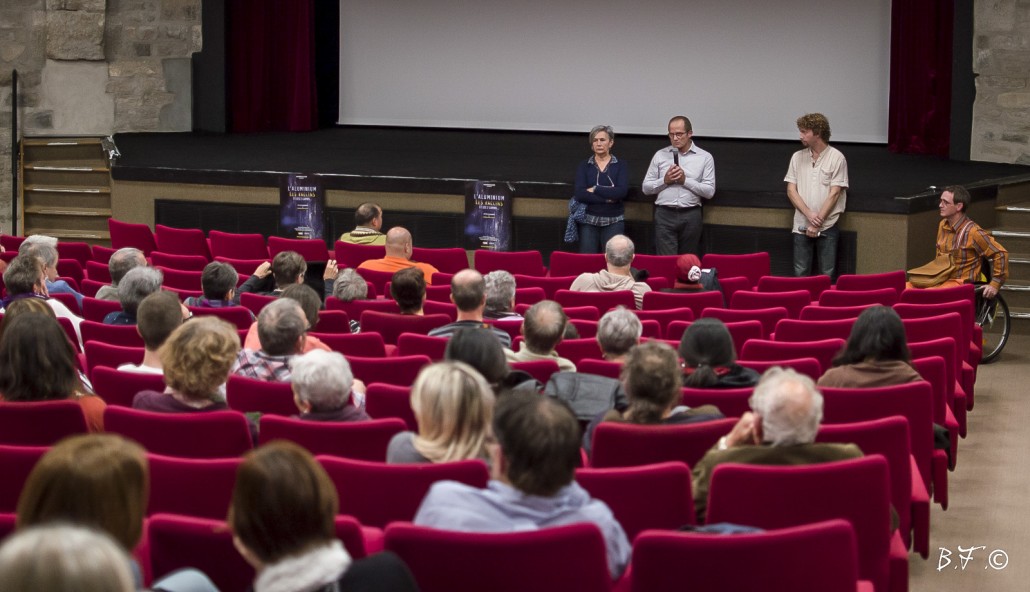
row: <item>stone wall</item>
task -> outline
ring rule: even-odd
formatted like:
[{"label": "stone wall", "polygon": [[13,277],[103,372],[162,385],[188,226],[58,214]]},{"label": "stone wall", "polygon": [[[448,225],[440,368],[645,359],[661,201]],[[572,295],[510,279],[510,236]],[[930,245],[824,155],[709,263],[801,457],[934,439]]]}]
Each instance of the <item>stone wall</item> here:
[{"label": "stone wall", "polygon": [[0,232],[11,230],[11,70],[19,70],[19,125],[23,135],[104,135],[125,131],[187,131],[191,129],[191,107],[190,56],[201,49],[200,0],[4,0],[0,6],[0,202]]},{"label": "stone wall", "polygon": [[971,143],[971,159],[976,160],[1030,164],[1030,0],[975,0],[974,5],[975,14],[974,31],[973,68],[977,75]]}]

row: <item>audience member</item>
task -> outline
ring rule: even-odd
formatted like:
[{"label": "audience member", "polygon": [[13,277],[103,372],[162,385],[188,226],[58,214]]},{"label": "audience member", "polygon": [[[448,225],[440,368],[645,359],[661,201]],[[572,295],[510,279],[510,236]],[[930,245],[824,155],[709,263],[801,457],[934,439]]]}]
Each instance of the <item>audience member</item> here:
[{"label": "audience member", "polygon": [[232,369],[232,373],[249,378],[268,381],[289,381],[291,372],[289,363],[295,355],[302,353],[304,346],[304,339],[308,326],[308,322],[300,305],[294,300],[283,298],[270,303],[264,307],[258,315],[257,328],[260,345],[260,350],[244,348],[239,351],[237,360]]},{"label": "audience member", "polygon": [[360,276],[355,268],[347,268],[342,270],[334,281],[331,295],[343,302],[349,302],[368,298],[368,285],[365,279]]},{"label": "audience member", "polygon": [[354,214],[355,228],[351,231],[340,236],[340,241],[348,243],[366,245],[385,245],[388,237],[381,232],[383,217],[382,209],[378,204],[367,202],[358,206]]},{"label": "audience member", "polygon": [[609,311],[602,316],[598,324],[596,339],[605,360],[612,362],[623,363],[630,350],[640,342],[643,330],[641,321],[638,316],[626,308],[620,306]]},{"label": "audience member", "polygon": [[602,292],[630,290],[634,293],[635,304],[637,309],[642,308],[643,294],[652,290],[645,282],[636,281],[631,272],[631,265],[634,258],[634,244],[629,238],[623,235],[617,235],[608,241],[605,247],[605,256],[607,268],[596,273],[584,273],[578,276],[573,282],[570,289],[574,291],[591,292]]},{"label": "audience member", "polygon": [[525,389],[538,393],[543,386],[529,374],[523,371],[511,369],[507,362],[504,349],[491,333],[475,329],[460,329],[448,341],[444,356],[445,361],[464,362],[481,374],[493,390],[495,396],[499,397],[514,389]]},{"label": "audience member", "polygon": [[427,284],[433,285],[433,274],[438,273],[437,269],[430,264],[411,261],[411,257],[413,250],[413,244],[410,232],[402,227],[393,227],[387,232],[385,242],[385,257],[381,259],[372,259],[364,261],[359,265],[358,269],[368,269],[373,271],[388,272],[392,273],[408,267],[417,267],[422,270]]},{"label": "audience member", "polygon": [[336,488],[326,472],[310,453],[292,442],[275,441],[247,453],[238,470],[227,521],[237,551],[257,571],[253,587],[254,592],[299,592],[322,591],[415,592],[418,588],[405,564],[392,551],[379,552],[355,562],[336,536],[335,521],[339,505]]},{"label": "audience member", "polygon": [[397,271],[393,274],[390,286],[391,297],[396,301],[402,315],[423,315],[423,307],[426,297],[426,285],[423,271],[415,266]]},{"label": "audience member", "polygon": [[673,288],[664,289],[663,292],[680,293],[711,291],[717,291],[721,293],[721,286],[718,280],[716,269],[702,269],[700,261],[697,255],[689,253],[678,256],[676,263],[677,269]]},{"label": "audience member", "polygon": [[[306,324],[306,331],[312,330],[318,322],[318,318],[321,302],[316,291],[306,284],[293,284],[281,292],[280,298],[292,300],[298,303],[303,311]],[[261,346],[258,327],[260,323],[256,322],[251,324],[244,340],[243,349],[260,350]],[[300,353],[306,353],[313,350],[332,351],[327,345],[315,336],[305,333],[303,347]]]},{"label": "audience member", "polygon": [[103,324],[116,325],[135,325],[137,321],[137,314],[138,308],[143,299],[161,289],[163,278],[161,270],[150,267],[138,267],[128,271],[119,283],[119,301],[123,310],[109,313],[103,319]]},{"label": "audience member", "polygon": [[752,369],[743,367],[736,363],[736,351],[732,337],[724,323],[720,319],[710,318],[701,318],[691,324],[682,336],[679,347],[679,353],[684,361],[684,386],[699,388],[737,388],[754,386],[760,378],[759,374]]},{"label": "audience member", "polygon": [[81,348],[82,345],[80,326],[82,318],[75,314],[66,306],[58,300],[48,298],[48,293],[46,288],[44,263],[40,258],[25,256],[19,256],[10,261],[3,275],[7,296],[0,300],[4,311],[13,302],[23,299],[39,299],[44,300],[58,318],[65,318],[71,321]]},{"label": "audience member", "polygon": [[201,278],[201,283],[203,295],[199,297],[190,297],[185,300],[185,305],[194,307],[217,308],[239,306],[239,296],[236,292],[239,278],[238,272],[229,264],[217,261],[213,261],[205,266]]},{"label": "audience member", "polygon": [[509,348],[511,344],[511,337],[507,332],[484,322],[483,315],[486,299],[484,278],[478,271],[471,269],[466,269],[460,271],[451,278],[451,300],[457,307],[457,321],[432,329],[427,335],[439,337],[451,337],[458,329],[469,328],[487,330],[493,333],[501,343],[503,347]]},{"label": "audience member", "polygon": [[[283,251],[275,255],[271,262],[265,261],[254,272],[238,289],[238,293],[253,293],[261,295],[272,295],[277,296],[287,287],[293,284],[302,283],[307,269],[307,264],[301,255],[293,251]],[[269,282],[268,277],[272,278],[273,283]]]},{"label": "audience member", "polygon": [[0,400],[8,402],[23,402],[51,400],[70,400],[78,402],[83,411],[89,432],[103,432],[103,413],[106,405],[103,399],[88,392],[80,379],[75,349],[56,319],[39,312],[27,312],[4,320],[2,334],[0,338]]},{"label": "audience member", "polygon": [[133,592],[138,589],[133,580],[128,554],[107,535],[89,529],[63,524],[52,524],[45,526],[23,529],[6,539],[0,549],[0,590],[24,592]]},{"label": "audience member", "polygon": [[922,380],[921,376],[912,366],[904,326],[899,316],[892,308],[884,306],[874,306],[863,311],[856,320],[844,349],[834,359],[832,365],[817,382],[819,387],[834,387],[859,388],[889,386]]},{"label": "audience member", "polygon": [[414,523],[429,527],[472,532],[511,532],[584,522],[597,524],[606,542],[608,564],[612,578],[620,577],[629,560],[631,548],[624,531],[604,502],[594,499],[574,481],[575,470],[580,461],[579,438],[579,423],[567,406],[551,398],[527,393],[514,393],[499,400],[492,428],[497,442],[488,445],[492,462],[492,478],[485,490],[452,481],[441,481],[432,486],[415,516]]},{"label": "audience member", "polygon": [[83,295],[66,281],[59,278],[57,267],[59,259],[59,254],[56,246],[58,241],[56,238],[42,235],[33,235],[26,238],[19,247],[18,254],[37,257],[43,260],[46,277],[46,285],[49,294],[56,294],[60,293],[73,295],[80,308],[82,305]]},{"label": "audience member", "polygon": [[160,290],[148,296],[140,303],[137,313],[137,331],[144,341],[144,360],[138,365],[127,363],[118,367],[118,371],[155,374],[163,374],[163,370],[159,350],[174,330],[183,323],[182,306],[176,294],[168,291]]},{"label": "audience member", "polygon": [[815,443],[823,412],[823,398],[811,379],[792,370],[775,367],[766,372],[756,387],[750,402],[752,412],[745,413],[730,433],[723,437],[693,468],[693,479],[695,508],[699,521],[704,519],[711,475],[717,465],[727,462],[766,465],[803,465],[850,459],[863,456],[861,450],[853,444]]},{"label": "audience member", "polygon": [[107,263],[112,283],[101,287],[95,295],[96,299],[118,301],[118,285],[127,272],[133,268],[147,265],[146,257],[142,251],[133,247],[124,247],[114,252]]},{"label": "audience member", "polygon": [[621,379],[628,401],[628,407],[624,410],[612,409],[597,417],[589,424],[584,434],[584,449],[589,453],[591,449],[593,431],[599,423],[607,421],[624,422],[646,425],[676,425],[721,419],[724,415],[711,404],[693,408],[682,405],[682,375],[676,351],[664,343],[650,341],[634,347],[629,353],[622,371]]},{"label": "audience member", "polygon": [[291,383],[296,405],[300,412],[299,418],[304,420],[319,421],[359,421],[369,419],[361,404],[352,401],[352,391],[357,383],[360,388],[360,392],[364,392],[363,385],[354,379],[349,363],[341,353],[315,350],[293,358]]},{"label": "audience member", "polygon": [[388,444],[387,463],[438,463],[477,458],[487,460],[486,443],[488,439],[495,396],[483,376],[463,362],[440,362],[423,368],[412,387],[411,406],[419,427],[419,434],[407,431],[395,435]]},{"label": "audience member", "polygon": [[486,298],[486,306],[484,310],[484,318],[505,321],[521,321],[523,317],[514,311],[515,305],[516,281],[512,274],[503,270],[496,270],[484,275]]},{"label": "audience member", "polygon": [[163,393],[152,391],[142,391],[135,396],[133,402],[133,408],[149,411],[178,413],[201,412],[227,409],[223,387],[240,349],[238,335],[233,325],[215,317],[206,316],[193,319],[174,330],[160,350],[159,354],[167,387]]},{"label": "audience member", "polygon": [[572,361],[559,356],[555,349],[562,340],[565,326],[569,322],[560,304],[551,300],[544,300],[533,305],[527,310],[522,327],[522,333],[524,340],[517,353],[506,349],[506,355],[509,362],[522,362],[540,360],[553,360],[558,364],[559,370],[569,372],[576,372],[576,366]]}]

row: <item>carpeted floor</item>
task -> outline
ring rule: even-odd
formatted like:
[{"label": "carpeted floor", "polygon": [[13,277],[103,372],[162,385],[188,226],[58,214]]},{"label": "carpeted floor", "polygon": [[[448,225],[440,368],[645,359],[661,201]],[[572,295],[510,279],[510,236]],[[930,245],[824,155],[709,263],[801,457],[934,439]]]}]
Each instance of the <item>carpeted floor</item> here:
[{"label": "carpeted floor", "polygon": [[[924,561],[916,555],[910,555],[910,591],[915,592],[1022,591],[1030,588],[1030,455],[1027,451],[1030,431],[1030,336],[1013,336],[999,360],[993,364],[980,366],[976,384],[975,407],[968,417],[968,437],[960,442],[957,470],[949,475],[950,503],[947,512],[934,505],[931,510],[931,557]],[[958,546],[965,548],[985,546],[975,550],[963,570]],[[1007,566],[1000,570],[989,566],[989,558],[998,549],[1005,553],[993,555],[1000,565],[1007,554]],[[939,550],[947,548],[951,556]]]}]

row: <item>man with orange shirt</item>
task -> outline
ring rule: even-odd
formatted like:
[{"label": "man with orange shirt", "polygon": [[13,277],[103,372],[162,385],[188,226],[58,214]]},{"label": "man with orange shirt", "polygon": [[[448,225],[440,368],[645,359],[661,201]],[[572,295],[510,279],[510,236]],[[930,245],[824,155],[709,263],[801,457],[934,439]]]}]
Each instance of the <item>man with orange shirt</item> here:
[{"label": "man with orange shirt", "polygon": [[386,256],[381,259],[367,260],[360,264],[358,268],[392,273],[402,269],[417,267],[423,271],[427,284],[432,285],[432,276],[439,271],[430,264],[415,262],[410,260],[413,248],[411,233],[403,227],[393,227],[387,232],[385,246]]}]

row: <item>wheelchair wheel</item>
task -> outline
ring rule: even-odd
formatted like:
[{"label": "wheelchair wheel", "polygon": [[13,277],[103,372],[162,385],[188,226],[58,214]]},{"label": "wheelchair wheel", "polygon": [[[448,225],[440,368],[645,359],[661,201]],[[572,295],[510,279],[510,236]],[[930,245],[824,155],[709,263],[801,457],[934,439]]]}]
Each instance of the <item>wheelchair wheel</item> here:
[{"label": "wheelchair wheel", "polygon": [[981,363],[989,363],[997,359],[1007,342],[1011,329],[1008,305],[1000,292],[991,300],[981,297],[982,287],[978,287],[976,303],[976,323],[981,326],[983,333],[983,343]]}]

